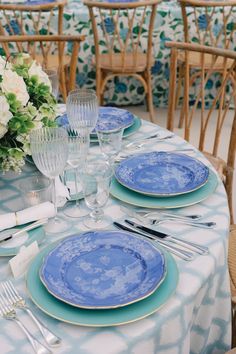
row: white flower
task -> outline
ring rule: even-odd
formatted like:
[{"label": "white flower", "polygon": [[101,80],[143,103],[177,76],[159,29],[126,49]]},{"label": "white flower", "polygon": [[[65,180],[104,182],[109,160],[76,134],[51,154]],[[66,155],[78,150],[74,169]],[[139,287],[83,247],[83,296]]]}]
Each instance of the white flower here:
[{"label": "white flower", "polygon": [[51,93],[52,89],[51,83],[49,79],[47,74],[43,71],[42,67],[35,62],[37,61],[33,61],[32,65],[30,67],[28,72],[30,77],[35,76],[37,76],[39,81],[39,83],[43,83],[49,87]]},{"label": "white flower", "polygon": [[7,125],[9,121],[12,117],[13,116],[9,109],[10,109],[9,105],[5,96],[0,96],[0,123],[3,125],[7,126]]},{"label": "white flower", "polygon": [[6,126],[0,123],[0,138],[2,138],[5,134],[7,131],[7,130]]},{"label": "white flower", "polygon": [[11,64],[10,62],[6,62],[5,58],[4,60],[3,57],[0,57],[0,74],[2,75],[4,71],[4,70],[9,69],[11,69]]},{"label": "white flower", "polygon": [[19,100],[22,104],[24,106],[26,105],[29,99],[29,95],[28,94],[26,85],[22,77],[17,74],[16,72],[9,70],[5,70],[2,75],[2,77],[1,88],[4,93],[12,93],[16,95],[17,100]]}]

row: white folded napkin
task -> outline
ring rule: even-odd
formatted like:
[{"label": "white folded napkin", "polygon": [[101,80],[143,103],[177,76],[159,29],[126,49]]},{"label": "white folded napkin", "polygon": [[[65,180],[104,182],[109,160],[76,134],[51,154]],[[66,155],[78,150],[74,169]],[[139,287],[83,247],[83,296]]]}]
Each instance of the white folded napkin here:
[{"label": "white folded napkin", "polygon": [[56,199],[57,207],[63,207],[67,201],[68,200],[70,199],[70,195],[67,186],[66,186],[61,182],[60,177],[56,177],[55,181],[56,195]]},{"label": "white folded napkin", "polygon": [[0,231],[1,231],[5,229],[15,227],[16,225],[20,225],[24,224],[44,218],[50,218],[54,216],[55,216],[55,209],[54,205],[50,202],[46,202],[39,204],[22,210],[17,212],[9,213],[0,215]]}]

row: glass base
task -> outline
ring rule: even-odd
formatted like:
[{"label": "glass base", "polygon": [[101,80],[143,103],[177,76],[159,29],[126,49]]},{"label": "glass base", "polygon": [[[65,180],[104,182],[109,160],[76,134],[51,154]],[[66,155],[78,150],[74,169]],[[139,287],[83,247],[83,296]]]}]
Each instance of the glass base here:
[{"label": "glass base", "polygon": [[63,212],[66,216],[74,218],[78,218],[86,216],[89,214],[89,210],[83,207],[79,206],[75,204],[74,205],[67,207],[66,208]]},{"label": "glass base", "polygon": [[49,220],[48,224],[45,225],[47,226],[44,226],[45,231],[48,233],[55,234],[69,230],[71,226],[65,221],[59,218],[55,218],[50,220]]},{"label": "glass base", "polygon": [[97,229],[104,229],[108,227],[112,224],[113,221],[111,217],[105,216],[103,218],[97,221],[91,218],[92,217],[84,219],[83,223],[87,228],[96,230]]}]

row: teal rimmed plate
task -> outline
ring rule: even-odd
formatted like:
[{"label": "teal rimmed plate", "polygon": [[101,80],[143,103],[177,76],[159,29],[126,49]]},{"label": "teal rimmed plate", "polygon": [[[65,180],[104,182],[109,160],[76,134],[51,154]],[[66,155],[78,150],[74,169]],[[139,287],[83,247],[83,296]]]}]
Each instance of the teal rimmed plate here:
[{"label": "teal rimmed plate", "polygon": [[216,175],[213,171],[209,170],[209,176],[207,182],[200,188],[192,192],[186,194],[174,196],[162,197],[157,197],[149,196],[139,193],[133,191],[123,186],[114,178],[113,179],[111,185],[110,194],[117,199],[123,202],[133,205],[141,207],[154,208],[177,208],[189,206],[200,202],[204,200],[210,196],[215,190],[218,184],[218,180]]},{"label": "teal rimmed plate", "polygon": [[[5,256],[13,256],[17,254],[22,246],[27,246],[36,241],[40,243],[45,236],[45,232],[43,227],[41,226],[37,228],[29,231],[21,235],[17,236],[11,240],[4,242],[0,243],[0,257]],[[9,236],[9,234],[20,230],[20,227],[16,228],[14,228],[3,231],[0,233],[7,232]],[[27,225],[22,225],[22,227],[23,227]]]},{"label": "teal rimmed plate", "polygon": [[41,282],[39,276],[39,271],[42,265],[44,257],[55,247],[57,243],[53,243],[42,250],[34,259],[30,265],[26,277],[27,288],[30,296],[35,305],[50,316],[59,320],[75,325],[99,327],[106,326],[114,326],[129,323],[146,317],[157,311],[159,308],[165,304],[175,291],[178,283],[178,271],[176,263],[172,256],[164,251],[167,265],[167,273],[165,279],[157,290],[153,294],[141,301],[124,307],[112,309],[92,310],[84,309],[71,306],[55,298],[49,293]]}]

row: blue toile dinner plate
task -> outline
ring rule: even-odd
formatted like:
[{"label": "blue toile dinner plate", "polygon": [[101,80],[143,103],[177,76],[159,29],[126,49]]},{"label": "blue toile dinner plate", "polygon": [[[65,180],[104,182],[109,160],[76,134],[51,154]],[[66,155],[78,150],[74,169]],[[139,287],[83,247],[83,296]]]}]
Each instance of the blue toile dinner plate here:
[{"label": "blue toile dinner plate", "polygon": [[57,298],[73,306],[90,309],[106,309],[120,307],[130,304],[145,298],[154,292],[164,279],[166,272],[165,258],[162,252],[147,241],[136,237],[130,233],[119,231],[89,231],[79,235],[75,235],[67,238],[57,245],[45,258],[42,266],[40,270],[40,277],[47,290]]},{"label": "blue toile dinner plate", "polygon": [[[141,301],[136,302],[130,305],[112,309],[104,309],[99,310],[93,309],[87,309],[71,306],[51,295],[44,286],[40,280],[39,275],[39,269],[41,268],[44,257],[53,249],[55,248],[57,243],[53,243],[46,247],[37,254],[29,266],[26,278],[26,285],[30,297],[37,307],[50,316],[64,322],[76,325],[85,326],[101,327],[108,326],[115,326],[130,323],[146,317],[152,314],[164,306],[173,294],[177,286],[179,277],[178,270],[175,260],[170,254],[163,251],[165,255],[167,272],[166,277],[155,292]],[[160,247],[155,242],[155,247]]]},{"label": "blue toile dinner plate", "polygon": [[[134,122],[134,115],[130,112],[124,109],[122,109],[114,107],[99,107],[99,114],[98,121],[96,125],[95,129],[92,133],[92,137],[94,134],[96,137],[96,130],[103,131],[103,132],[114,131],[119,130],[117,129],[127,128],[133,124]],[[62,126],[69,124],[68,118],[66,113],[61,116],[57,118],[58,123],[61,127]]]},{"label": "blue toile dinner plate", "polygon": [[218,185],[218,177],[214,172],[210,170],[209,177],[206,183],[200,188],[192,192],[181,195],[171,196],[167,198],[150,196],[135,192],[123,186],[114,178],[111,183],[110,194],[117,199],[128,204],[137,206],[141,207],[157,209],[161,208],[166,209],[180,208],[196,204],[208,198],[216,189]]},{"label": "blue toile dinner plate", "polygon": [[153,152],[140,154],[122,161],[115,170],[115,176],[119,183],[127,188],[142,194],[153,196],[173,196],[191,192],[203,186],[207,181],[209,173],[209,169],[200,161],[187,155],[168,152],[157,152]]}]

